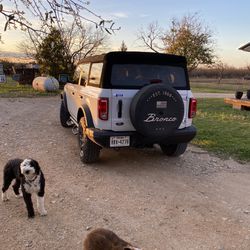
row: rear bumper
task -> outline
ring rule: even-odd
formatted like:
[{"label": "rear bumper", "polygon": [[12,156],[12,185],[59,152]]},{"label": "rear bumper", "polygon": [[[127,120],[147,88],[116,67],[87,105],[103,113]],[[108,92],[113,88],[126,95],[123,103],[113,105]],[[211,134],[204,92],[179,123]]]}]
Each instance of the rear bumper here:
[{"label": "rear bumper", "polygon": [[195,127],[191,126],[183,129],[178,129],[174,130],[171,134],[166,137],[162,138],[154,138],[146,137],[136,132],[117,132],[106,130],[101,130],[94,128],[87,128],[87,129],[86,133],[89,138],[97,144],[105,148],[110,148],[110,137],[115,136],[129,136],[130,138],[130,147],[142,147],[146,145],[155,144],[162,144],[160,143],[167,144],[187,143],[190,142],[195,136],[197,131]]}]

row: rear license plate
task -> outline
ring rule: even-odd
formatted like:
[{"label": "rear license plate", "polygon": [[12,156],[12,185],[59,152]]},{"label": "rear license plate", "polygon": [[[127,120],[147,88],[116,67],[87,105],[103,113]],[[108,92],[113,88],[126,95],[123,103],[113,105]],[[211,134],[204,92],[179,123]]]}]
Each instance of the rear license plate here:
[{"label": "rear license plate", "polygon": [[110,138],[110,147],[125,147],[130,145],[130,137],[128,136],[113,136],[111,137]]}]

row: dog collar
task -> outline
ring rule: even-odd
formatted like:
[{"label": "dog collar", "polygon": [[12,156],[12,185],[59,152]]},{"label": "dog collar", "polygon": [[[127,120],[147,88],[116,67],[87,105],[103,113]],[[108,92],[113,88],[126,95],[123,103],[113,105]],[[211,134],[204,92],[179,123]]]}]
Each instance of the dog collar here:
[{"label": "dog collar", "polygon": [[32,181],[33,182],[37,179],[38,175],[37,175],[32,179],[31,180],[25,179],[25,181],[26,183],[31,186]]}]

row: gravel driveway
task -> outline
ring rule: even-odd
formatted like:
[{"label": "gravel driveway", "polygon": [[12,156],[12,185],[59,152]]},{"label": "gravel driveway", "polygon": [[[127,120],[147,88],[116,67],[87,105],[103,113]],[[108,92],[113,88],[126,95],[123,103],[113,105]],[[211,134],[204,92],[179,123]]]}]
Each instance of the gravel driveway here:
[{"label": "gravel driveway", "polygon": [[123,238],[141,247],[145,250],[192,249],[250,249],[250,164],[240,164],[230,159],[222,160],[193,146],[189,146],[187,152],[178,159],[169,158],[161,154],[158,148],[141,150],[127,149],[118,151],[102,150],[100,161],[92,165],[84,165],[79,161],[77,140],[70,130],[61,127],[59,121],[60,97],[44,97],[38,98],[0,99],[0,119],[1,137],[0,152],[1,180],[3,166],[10,158],[19,157],[31,157],[38,160],[46,177],[46,189],[45,204],[48,214],[45,218],[38,215],[33,219],[27,219],[26,211],[23,200],[16,199],[10,191],[10,201],[0,205],[0,219],[1,249],[32,249],[39,250],[46,249],[75,250],[82,249],[82,242],[88,231],[97,227],[104,227],[114,231]]}]

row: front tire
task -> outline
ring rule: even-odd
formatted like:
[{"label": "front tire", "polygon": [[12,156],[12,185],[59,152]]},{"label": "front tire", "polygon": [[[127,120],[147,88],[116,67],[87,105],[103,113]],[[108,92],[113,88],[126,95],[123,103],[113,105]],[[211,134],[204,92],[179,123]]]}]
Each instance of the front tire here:
[{"label": "front tire", "polygon": [[65,105],[64,101],[62,99],[60,109],[60,121],[62,126],[66,128],[70,127],[67,122],[69,121],[70,117],[70,115],[66,106]]},{"label": "front tire", "polygon": [[168,156],[177,157],[181,155],[185,152],[187,147],[187,143],[181,143],[177,144],[170,144],[168,145],[160,144],[161,149],[164,154]]},{"label": "front tire", "polygon": [[82,117],[79,122],[78,138],[80,150],[80,158],[83,163],[92,163],[96,162],[99,158],[101,147],[90,140],[85,133],[86,128],[85,121],[84,117]]}]

